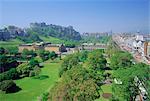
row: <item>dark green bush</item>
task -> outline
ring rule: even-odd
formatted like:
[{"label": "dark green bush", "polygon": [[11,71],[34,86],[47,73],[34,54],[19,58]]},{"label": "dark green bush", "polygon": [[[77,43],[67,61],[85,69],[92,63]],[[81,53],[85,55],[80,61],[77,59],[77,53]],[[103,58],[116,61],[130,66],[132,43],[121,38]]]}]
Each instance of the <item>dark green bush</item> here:
[{"label": "dark green bush", "polygon": [[6,80],[1,82],[0,83],[0,90],[5,92],[6,93],[11,93],[21,90],[17,85],[16,87],[16,84],[11,80]]}]

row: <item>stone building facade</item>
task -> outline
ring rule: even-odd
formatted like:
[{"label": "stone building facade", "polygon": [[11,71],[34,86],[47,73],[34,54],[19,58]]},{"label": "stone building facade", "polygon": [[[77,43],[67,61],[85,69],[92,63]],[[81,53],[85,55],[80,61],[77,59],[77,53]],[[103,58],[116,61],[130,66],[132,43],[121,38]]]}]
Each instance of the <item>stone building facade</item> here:
[{"label": "stone building facade", "polygon": [[25,44],[19,45],[19,52],[21,52],[25,49],[29,50],[33,50],[34,51],[42,49],[48,51],[52,52],[53,50],[55,53],[59,53],[58,54],[62,52],[66,52],[67,51],[65,46],[62,44],[58,44],[44,43],[33,43],[31,44]]}]

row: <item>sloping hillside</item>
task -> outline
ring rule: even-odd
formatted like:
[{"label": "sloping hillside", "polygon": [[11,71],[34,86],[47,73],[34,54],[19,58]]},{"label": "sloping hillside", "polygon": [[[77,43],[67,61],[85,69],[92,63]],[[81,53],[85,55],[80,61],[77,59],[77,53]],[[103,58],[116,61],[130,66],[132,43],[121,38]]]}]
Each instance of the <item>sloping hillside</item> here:
[{"label": "sloping hillside", "polygon": [[73,41],[77,41],[81,40],[81,38],[80,33],[75,30],[72,26],[64,27],[59,25],[55,25],[51,24],[49,25],[45,23],[31,23],[29,28],[21,28],[14,26],[9,26],[5,28],[1,29],[0,30],[0,39],[1,41],[5,41],[13,39],[19,39],[23,41],[24,42],[28,42],[26,43],[33,42],[49,40],[48,38],[50,38],[50,40],[54,40],[50,37],[57,38],[55,41],[57,40],[58,41],[62,40]]}]

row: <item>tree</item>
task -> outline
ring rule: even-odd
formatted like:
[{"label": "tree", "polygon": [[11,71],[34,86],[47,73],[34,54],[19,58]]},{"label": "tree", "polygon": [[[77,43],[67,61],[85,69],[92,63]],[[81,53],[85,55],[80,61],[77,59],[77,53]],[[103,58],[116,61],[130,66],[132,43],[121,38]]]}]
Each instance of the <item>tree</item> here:
[{"label": "tree", "polygon": [[54,59],[57,57],[57,54],[53,51],[49,53],[49,58],[53,60]]},{"label": "tree", "polygon": [[11,68],[10,70],[0,74],[0,81],[8,80],[13,79],[18,79],[19,75],[19,74],[16,69],[17,68]]},{"label": "tree", "polygon": [[64,45],[67,47],[70,48],[75,48],[75,44],[73,43],[68,43]]},{"label": "tree", "polygon": [[16,59],[10,57],[5,55],[6,54],[2,54],[1,56],[0,54],[0,73],[7,71],[12,68],[14,68],[18,66],[18,64],[16,60]]},{"label": "tree", "polygon": [[35,76],[39,76],[39,75],[41,71],[40,67],[36,66],[33,68],[34,69],[30,71],[29,75],[30,77]]},{"label": "tree", "polygon": [[27,58],[31,58],[37,56],[36,52],[32,51],[34,50],[23,49],[22,54],[22,56],[25,60]]},{"label": "tree", "polygon": [[0,47],[0,55],[4,54],[5,53],[5,49],[2,47]]},{"label": "tree", "polygon": [[0,54],[0,73],[5,71],[7,69],[5,67],[8,61],[8,59],[4,54]]},{"label": "tree", "polygon": [[107,47],[106,51],[105,51],[109,58],[115,54],[116,53],[120,51],[120,49],[118,45],[111,39],[110,40],[109,45]]},{"label": "tree", "polygon": [[72,54],[64,58],[62,63],[61,66],[59,73],[60,76],[66,71],[72,68],[72,67],[76,67],[74,66],[78,65],[79,59],[77,55],[76,54]]},{"label": "tree", "polygon": [[1,82],[0,83],[0,90],[5,91],[5,93],[15,92],[19,90],[20,88],[16,86],[16,84],[11,80],[6,80]]},{"label": "tree", "polygon": [[61,81],[56,84],[51,90],[50,92],[49,99],[53,101],[61,100],[62,101],[92,101],[99,97],[98,87],[92,78],[90,78],[90,76],[86,69],[83,68],[79,65],[74,68],[72,68],[64,73],[62,76],[62,77]]},{"label": "tree", "polygon": [[145,86],[146,84],[146,88],[149,88],[150,84],[149,86],[148,81],[150,76],[149,71],[150,73],[150,69],[148,65],[142,63],[138,63],[138,64],[133,65],[129,68],[120,68],[114,71],[113,76],[113,77],[121,80],[122,82],[122,84],[120,85],[114,84],[113,87],[114,91],[113,92],[115,96],[119,98],[120,101],[122,97],[124,99],[128,101],[132,100],[133,101],[134,101],[139,92],[138,89],[137,85],[136,87],[136,82],[134,80],[135,77],[138,77],[140,81],[141,80],[144,84]]},{"label": "tree", "polygon": [[28,76],[31,69],[31,68],[27,63],[23,63],[21,64],[16,68],[18,73],[19,73],[20,77],[23,77]]},{"label": "tree", "polygon": [[38,60],[32,59],[29,61],[29,66],[32,68],[36,66],[39,66],[39,64]]},{"label": "tree", "polygon": [[48,51],[43,50],[39,50],[38,52],[37,50],[38,55],[41,57],[42,61],[45,61],[49,59],[49,56],[50,52]]},{"label": "tree", "polygon": [[7,72],[7,76],[11,79],[17,79],[19,77],[19,73],[17,72],[16,68],[12,68]]},{"label": "tree", "polygon": [[105,69],[107,61],[106,60],[103,55],[104,51],[102,50],[94,50],[94,51],[88,54],[88,57],[87,62],[90,76],[94,79],[96,84],[99,86],[100,86],[104,83],[102,81],[104,80],[103,73],[104,73],[104,69]]},{"label": "tree", "polygon": [[110,66],[111,68],[117,70],[115,69],[122,68],[126,68],[131,66],[132,64],[132,58],[133,58],[130,53],[121,51],[120,51],[116,53],[110,58]]},{"label": "tree", "polygon": [[18,48],[16,47],[8,47],[7,50],[10,55],[16,55],[18,52]]},{"label": "tree", "polygon": [[88,51],[83,51],[79,53],[78,54],[80,63],[81,62],[85,62],[87,60],[88,56]]},{"label": "tree", "polygon": [[88,61],[89,67],[95,71],[98,70],[104,70],[104,69],[106,66],[107,61],[106,60],[103,55],[103,51],[101,50],[96,50],[88,54]]}]

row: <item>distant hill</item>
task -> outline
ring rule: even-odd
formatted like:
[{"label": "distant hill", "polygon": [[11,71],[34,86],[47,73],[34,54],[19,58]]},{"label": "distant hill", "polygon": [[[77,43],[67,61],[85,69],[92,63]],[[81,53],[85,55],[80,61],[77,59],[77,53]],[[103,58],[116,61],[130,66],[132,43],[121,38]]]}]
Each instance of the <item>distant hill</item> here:
[{"label": "distant hill", "polygon": [[58,25],[54,25],[52,24],[48,25],[45,23],[31,23],[30,26],[30,30],[37,33],[41,35],[48,36],[56,37],[61,39],[68,40],[78,40],[76,41],[81,40],[81,38],[80,33],[74,30],[72,26],[65,27]]},{"label": "distant hill", "polygon": [[[48,25],[45,23],[31,23],[29,28],[23,29],[20,28],[15,26],[8,26],[7,28],[1,29],[0,30],[0,41],[7,41],[11,39],[18,39],[24,42],[30,42],[45,41],[45,39],[50,41],[51,41],[51,39],[55,39],[55,37],[57,41],[63,40],[68,41],[77,41],[81,40],[81,38],[80,33],[74,30],[72,26],[65,27],[58,25],[54,25],[52,24]],[[50,38],[50,40],[48,39]]]}]

